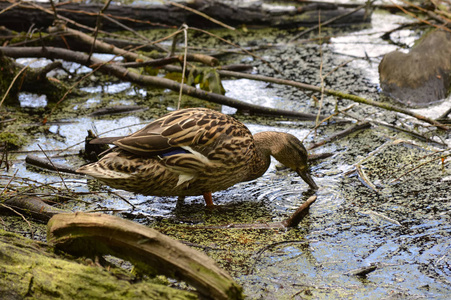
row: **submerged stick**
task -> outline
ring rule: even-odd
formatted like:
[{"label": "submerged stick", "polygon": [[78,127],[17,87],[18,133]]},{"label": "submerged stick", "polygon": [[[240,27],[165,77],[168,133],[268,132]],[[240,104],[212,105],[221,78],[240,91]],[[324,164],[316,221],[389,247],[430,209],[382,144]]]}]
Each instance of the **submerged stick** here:
[{"label": "submerged stick", "polygon": [[278,229],[295,227],[299,225],[299,224],[307,214],[309,210],[310,205],[316,201],[317,197],[315,194],[306,200],[289,218],[280,222],[262,223],[257,223],[253,224],[248,223],[242,224],[233,224],[214,226],[200,226],[195,228],[216,229]]},{"label": "submerged stick", "polygon": [[371,124],[368,122],[362,122],[364,123],[356,124],[346,129],[326,138],[319,142],[309,145],[308,150],[312,150],[313,149],[321,146],[329,142],[331,142],[349,135],[357,131],[371,127]]},{"label": "submerged stick", "polygon": [[65,165],[59,163],[51,162],[46,158],[44,158],[34,155],[30,155],[30,154],[26,156],[25,161],[27,163],[35,166],[53,171],[64,172],[66,173],[77,174],[74,169]]},{"label": "submerged stick", "polygon": [[378,268],[377,265],[369,265],[371,266],[367,266],[351,270],[343,274],[347,275],[352,276],[364,277],[368,274],[374,271]]},{"label": "submerged stick", "polygon": [[308,213],[310,205],[314,202],[316,201],[317,197],[316,195],[310,197],[293,213],[291,217],[281,222],[285,227],[296,227]]}]

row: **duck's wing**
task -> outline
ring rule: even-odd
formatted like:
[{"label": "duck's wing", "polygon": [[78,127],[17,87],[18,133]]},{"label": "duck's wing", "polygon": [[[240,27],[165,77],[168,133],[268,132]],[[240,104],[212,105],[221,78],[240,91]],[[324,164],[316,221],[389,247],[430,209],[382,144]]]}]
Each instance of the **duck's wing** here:
[{"label": "duck's wing", "polygon": [[211,148],[227,142],[231,137],[252,136],[248,129],[244,125],[233,118],[213,110],[198,108],[192,109],[186,109],[172,112],[152,122],[142,129],[131,135],[117,140],[113,143],[118,147],[134,154],[144,156],[151,156],[164,154],[183,149],[192,153],[199,152],[203,155],[207,155]]}]

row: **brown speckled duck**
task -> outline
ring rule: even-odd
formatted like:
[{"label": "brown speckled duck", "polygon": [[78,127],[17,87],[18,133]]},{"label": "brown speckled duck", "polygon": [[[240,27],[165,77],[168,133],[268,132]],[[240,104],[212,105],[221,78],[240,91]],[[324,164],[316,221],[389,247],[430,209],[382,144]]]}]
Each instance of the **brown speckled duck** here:
[{"label": "brown speckled duck", "polygon": [[202,108],[190,108],[172,112],[152,122],[142,129],[129,136],[97,139],[96,143],[112,143],[118,147],[96,162],[80,167],[77,172],[92,176],[113,187],[145,195],[164,196],[186,196],[203,195],[207,206],[213,205],[211,193],[225,189],[237,183],[253,180],[264,174],[270,165],[270,155],[274,156],[282,164],[297,172],[312,189],[318,188],[308,171],[307,160],[307,152],[302,143],[295,136],[286,133],[269,131],[252,135],[247,127],[232,117],[213,110]]}]

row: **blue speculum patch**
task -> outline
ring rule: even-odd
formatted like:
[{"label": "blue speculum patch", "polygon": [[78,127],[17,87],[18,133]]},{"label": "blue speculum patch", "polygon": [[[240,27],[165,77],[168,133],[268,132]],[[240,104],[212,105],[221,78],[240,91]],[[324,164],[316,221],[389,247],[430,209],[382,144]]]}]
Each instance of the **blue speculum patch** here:
[{"label": "blue speculum patch", "polygon": [[163,157],[179,154],[190,153],[190,152],[182,148],[178,148],[180,147],[176,148],[175,148],[167,152],[160,154],[159,156]]}]

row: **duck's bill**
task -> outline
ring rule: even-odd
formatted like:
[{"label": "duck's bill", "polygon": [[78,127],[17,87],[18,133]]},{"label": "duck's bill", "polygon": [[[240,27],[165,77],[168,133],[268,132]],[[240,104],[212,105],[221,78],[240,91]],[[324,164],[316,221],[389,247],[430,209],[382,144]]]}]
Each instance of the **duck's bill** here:
[{"label": "duck's bill", "polygon": [[312,189],[317,190],[318,188],[318,187],[311,176],[307,171],[297,171],[297,172],[299,175]]}]

